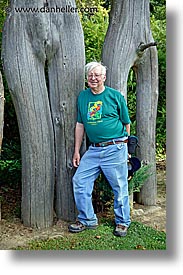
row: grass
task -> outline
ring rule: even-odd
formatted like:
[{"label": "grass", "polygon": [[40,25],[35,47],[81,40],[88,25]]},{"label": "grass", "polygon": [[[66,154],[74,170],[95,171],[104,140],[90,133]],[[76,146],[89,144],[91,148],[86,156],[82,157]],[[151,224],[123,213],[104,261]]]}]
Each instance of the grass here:
[{"label": "grass", "polygon": [[67,233],[61,237],[53,239],[31,241],[27,246],[23,247],[18,247],[17,250],[166,250],[166,232],[161,232],[137,222],[132,222],[126,237],[117,237],[113,235],[114,225],[106,221],[102,224],[95,230],[86,230],[82,232],[73,234],[74,233]]}]

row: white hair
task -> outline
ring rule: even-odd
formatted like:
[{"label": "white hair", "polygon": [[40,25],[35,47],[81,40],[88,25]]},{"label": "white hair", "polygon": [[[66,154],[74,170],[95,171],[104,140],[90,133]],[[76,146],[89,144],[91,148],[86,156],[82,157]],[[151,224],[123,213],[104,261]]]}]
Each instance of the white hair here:
[{"label": "white hair", "polygon": [[106,75],[106,67],[99,62],[91,62],[85,65],[85,72],[87,77],[88,73],[94,69],[99,66],[101,67],[101,71],[103,75]]}]

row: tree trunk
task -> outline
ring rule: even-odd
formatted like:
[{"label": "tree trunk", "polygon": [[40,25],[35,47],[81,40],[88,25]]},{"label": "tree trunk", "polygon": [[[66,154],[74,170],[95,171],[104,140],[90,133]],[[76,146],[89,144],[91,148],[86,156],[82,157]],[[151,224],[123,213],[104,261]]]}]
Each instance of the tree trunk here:
[{"label": "tree trunk", "polygon": [[[72,193],[72,187],[71,178],[73,174],[71,163],[74,145],[74,128],[76,120],[76,100],[78,92],[83,88],[84,82],[84,49],[83,34],[77,13],[66,13],[53,12],[53,8],[69,5],[75,7],[75,0],[64,0],[61,5],[59,0],[47,1],[39,0],[11,0],[11,11],[6,20],[3,32],[3,51],[2,55],[3,59],[5,73],[17,115],[21,140],[22,164],[22,215],[23,223],[28,226],[44,228],[52,225],[53,219],[54,190],[56,195],[56,213],[58,218],[70,220],[75,218],[75,208]],[[17,8],[38,8],[39,12],[16,12]],[[48,9],[52,7],[52,12]]]},{"label": "tree trunk", "polygon": [[[141,146],[138,153],[141,159],[147,163],[151,163],[153,175],[147,180],[141,192],[139,202],[148,205],[155,204],[156,200],[156,184],[155,143],[155,132],[157,105],[158,85],[158,76],[157,72],[158,68],[157,54],[157,50],[148,48],[151,46],[155,46],[155,43],[150,44],[153,40],[150,28],[149,0],[113,0],[110,15],[109,27],[106,36],[103,48],[102,60],[108,69],[106,85],[112,86],[120,91],[127,98],[127,82],[130,68],[135,68],[137,79],[137,112],[136,116],[137,126],[137,133],[139,140]],[[139,47],[140,45],[145,47]]]},{"label": "tree trunk", "polygon": [[136,111],[137,123],[137,135],[139,139],[140,146],[137,151],[139,158],[143,160],[144,164],[148,165],[149,163],[151,166],[148,172],[151,174],[142,187],[141,192],[136,194],[136,202],[146,205],[156,205],[157,189],[156,166],[156,117],[157,111],[158,89],[158,63],[157,50],[154,48],[150,48],[144,55],[142,60],[138,63],[136,68],[137,76],[137,107]]},{"label": "tree trunk", "polygon": [[0,156],[1,154],[1,150],[3,137],[3,133],[4,117],[4,89],[2,75],[0,71]]},{"label": "tree trunk", "polygon": [[[4,118],[4,89],[2,75],[0,70],[0,156],[1,154],[1,150],[2,144],[3,134]],[[1,220],[1,195],[0,197],[0,222]]]}]

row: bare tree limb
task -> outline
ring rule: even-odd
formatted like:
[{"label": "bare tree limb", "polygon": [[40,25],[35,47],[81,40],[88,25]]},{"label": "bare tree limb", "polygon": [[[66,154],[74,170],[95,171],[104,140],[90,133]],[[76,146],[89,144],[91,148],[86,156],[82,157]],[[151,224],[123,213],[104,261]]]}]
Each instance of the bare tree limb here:
[{"label": "bare tree limb", "polygon": [[155,41],[153,42],[152,42],[145,44],[142,42],[140,43],[138,47],[136,52],[139,58],[141,58],[143,54],[146,49],[153,46],[157,46],[158,43]]}]

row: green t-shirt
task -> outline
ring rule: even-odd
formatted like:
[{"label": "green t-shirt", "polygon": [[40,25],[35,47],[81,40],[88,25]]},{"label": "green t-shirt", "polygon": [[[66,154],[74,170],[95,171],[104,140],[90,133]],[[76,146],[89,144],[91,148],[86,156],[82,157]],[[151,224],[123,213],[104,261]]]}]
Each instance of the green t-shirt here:
[{"label": "green t-shirt", "polygon": [[77,121],[83,124],[87,135],[91,143],[95,143],[102,142],[116,138],[128,136],[125,125],[130,123],[130,119],[129,117],[128,110],[124,96],[118,91],[109,87],[105,86],[105,90],[99,94],[93,94],[90,88],[85,90],[81,91],[78,98],[78,114]]}]

